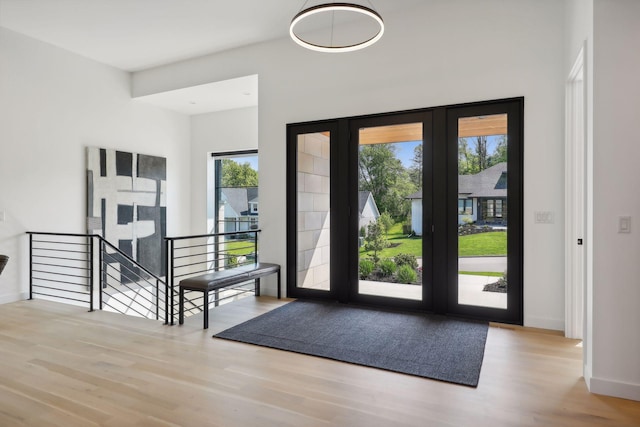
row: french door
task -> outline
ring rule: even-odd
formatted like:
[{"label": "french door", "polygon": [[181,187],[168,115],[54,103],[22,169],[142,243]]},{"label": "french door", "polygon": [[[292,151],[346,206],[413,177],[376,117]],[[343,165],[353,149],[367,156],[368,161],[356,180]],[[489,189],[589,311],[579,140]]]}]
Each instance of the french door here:
[{"label": "french door", "polygon": [[431,311],[512,323],[522,323],[522,98],[463,105],[288,125],[287,166],[288,181],[287,200],[287,294],[291,297],[324,298],[348,302]]},{"label": "french door", "polygon": [[421,309],[432,309],[432,280],[433,270],[432,247],[432,194],[433,178],[432,151],[433,115],[431,111],[420,111],[354,119],[349,121],[349,186],[348,203],[351,214],[349,218],[349,265],[358,267],[349,269],[349,301],[366,304]]}]

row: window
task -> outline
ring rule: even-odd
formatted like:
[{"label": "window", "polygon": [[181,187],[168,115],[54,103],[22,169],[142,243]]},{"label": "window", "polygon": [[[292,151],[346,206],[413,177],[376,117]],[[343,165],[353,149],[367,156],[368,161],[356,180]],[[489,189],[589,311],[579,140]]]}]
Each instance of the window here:
[{"label": "window", "polygon": [[486,199],[482,201],[483,211],[483,218],[487,220],[494,219],[501,219],[506,218],[506,210],[507,204],[505,199]]},{"label": "window", "polygon": [[208,214],[208,229],[210,233],[234,232],[247,230],[258,222],[258,157],[257,150],[219,153],[211,153],[208,176],[209,181]]},{"label": "window", "polygon": [[473,213],[473,199],[458,199],[458,215],[472,215]]}]

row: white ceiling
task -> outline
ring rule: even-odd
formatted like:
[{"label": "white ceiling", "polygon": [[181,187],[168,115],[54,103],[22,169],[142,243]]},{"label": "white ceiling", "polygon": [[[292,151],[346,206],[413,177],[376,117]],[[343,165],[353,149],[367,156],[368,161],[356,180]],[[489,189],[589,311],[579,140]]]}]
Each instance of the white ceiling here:
[{"label": "white ceiling", "polygon": [[193,115],[254,106],[258,106],[258,75],[252,75],[196,86],[134,98],[138,101],[147,103],[188,115]]},{"label": "white ceiling", "polygon": [[0,0],[0,25],[12,30],[63,48],[78,54],[127,71],[135,71],[271,39],[282,37],[287,34],[289,20],[299,7],[297,0]]},{"label": "white ceiling", "polygon": [[[289,23],[293,16],[300,11],[303,5],[307,7],[322,2],[318,0],[204,0],[0,0],[0,26],[65,49],[77,54],[123,70],[132,72],[208,54],[288,36]],[[371,7],[371,3],[382,16],[420,4],[423,0],[359,0],[355,2]],[[235,95],[241,100],[248,101],[248,96],[242,94],[253,90],[248,85]],[[180,102],[196,95],[189,93]],[[240,105],[238,98],[231,105]],[[214,90],[206,85],[200,89]],[[250,84],[250,78],[243,81]],[[236,81],[230,84],[236,88]]]}]

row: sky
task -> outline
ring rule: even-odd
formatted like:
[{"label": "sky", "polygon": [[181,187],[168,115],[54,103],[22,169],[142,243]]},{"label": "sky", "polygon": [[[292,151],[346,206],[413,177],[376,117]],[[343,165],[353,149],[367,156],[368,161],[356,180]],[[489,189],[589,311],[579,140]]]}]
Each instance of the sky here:
[{"label": "sky", "polygon": [[241,157],[233,160],[241,164],[245,163],[249,163],[251,165],[251,169],[258,171],[258,156],[249,156],[245,157]]},{"label": "sky", "polygon": [[410,168],[413,164],[414,150],[416,146],[420,145],[423,141],[413,141],[409,142],[399,143],[394,144],[396,148],[396,157],[401,160],[402,163],[405,168]]},{"label": "sky", "polygon": [[[413,164],[414,151],[415,147],[422,143],[422,141],[409,141],[411,142],[396,143],[394,144],[396,148],[396,157],[401,160],[404,167],[407,168],[411,167]],[[492,136],[487,136],[487,154],[491,155],[494,153],[501,136],[502,135],[496,135]],[[469,137],[469,143],[471,144],[474,139]]]}]

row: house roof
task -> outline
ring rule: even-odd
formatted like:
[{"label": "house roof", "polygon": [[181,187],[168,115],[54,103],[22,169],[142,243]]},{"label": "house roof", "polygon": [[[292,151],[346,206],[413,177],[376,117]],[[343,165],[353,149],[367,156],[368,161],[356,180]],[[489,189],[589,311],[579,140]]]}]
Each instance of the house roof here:
[{"label": "house roof", "polygon": [[[468,197],[507,197],[507,162],[501,162],[476,174],[468,175],[458,175],[458,194]],[[420,190],[406,197],[408,199],[422,199],[422,190]]]},{"label": "house roof", "polygon": [[422,199],[422,189],[421,189],[416,192],[411,194],[412,195],[407,196],[406,198],[411,200],[416,199]]},{"label": "house roof", "polygon": [[460,175],[458,178],[458,193],[467,195],[469,197],[507,197],[507,191],[506,179],[507,169],[507,162],[502,162],[473,175]]},{"label": "house roof", "polygon": [[258,202],[258,187],[225,187],[221,189],[222,199],[227,202],[236,213],[242,216],[249,215],[249,201],[254,202]]},{"label": "house roof", "polygon": [[369,199],[370,198],[376,213],[379,215],[378,207],[372,194],[370,191],[359,191],[359,215],[362,216],[363,212],[364,209]]}]

